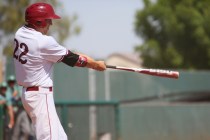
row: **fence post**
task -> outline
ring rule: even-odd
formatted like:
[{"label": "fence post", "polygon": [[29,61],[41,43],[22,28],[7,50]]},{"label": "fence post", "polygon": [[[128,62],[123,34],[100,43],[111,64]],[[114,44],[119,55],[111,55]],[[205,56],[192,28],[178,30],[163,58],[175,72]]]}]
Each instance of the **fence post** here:
[{"label": "fence post", "polygon": [[[90,119],[89,122],[90,120],[89,126],[90,124],[90,140],[97,140],[97,111],[96,113],[97,109],[95,105],[91,105],[89,109],[89,115]],[[94,70],[90,69],[89,70],[89,100],[93,102],[96,100],[96,75]]]},{"label": "fence post", "polygon": [[121,133],[120,126],[121,128],[120,123],[120,107],[118,102],[115,106],[115,120],[116,134],[116,140],[121,140]]},{"label": "fence post", "polygon": [[68,108],[67,105],[62,105],[61,108],[61,118],[63,127],[66,132],[68,128],[68,117],[67,119],[68,115],[66,113],[68,112]]},{"label": "fence post", "polygon": [[108,70],[107,69],[104,73],[105,85],[105,99],[106,101],[110,101],[111,99],[110,86],[110,82],[111,84],[110,79],[110,74]]}]

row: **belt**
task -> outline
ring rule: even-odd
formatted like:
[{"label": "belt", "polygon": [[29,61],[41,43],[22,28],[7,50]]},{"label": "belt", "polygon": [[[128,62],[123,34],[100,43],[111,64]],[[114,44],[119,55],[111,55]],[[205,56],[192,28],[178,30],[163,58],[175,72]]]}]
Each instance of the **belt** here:
[{"label": "belt", "polygon": [[39,91],[41,89],[39,88],[49,89],[49,91],[52,91],[53,88],[51,87],[42,87],[34,86],[32,87],[28,87],[27,86],[26,91]]}]

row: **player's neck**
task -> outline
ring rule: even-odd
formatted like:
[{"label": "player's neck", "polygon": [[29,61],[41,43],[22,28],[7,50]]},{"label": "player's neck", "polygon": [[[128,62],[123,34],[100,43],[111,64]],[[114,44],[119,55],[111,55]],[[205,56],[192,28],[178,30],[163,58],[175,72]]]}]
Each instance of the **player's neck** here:
[{"label": "player's neck", "polygon": [[40,28],[30,24],[26,24],[25,26],[28,26],[26,27],[31,28],[43,34],[45,34],[44,30],[42,29],[44,28]]},{"label": "player's neck", "polygon": [[30,24],[25,24],[26,27],[30,28],[35,29],[35,26],[34,26]]}]

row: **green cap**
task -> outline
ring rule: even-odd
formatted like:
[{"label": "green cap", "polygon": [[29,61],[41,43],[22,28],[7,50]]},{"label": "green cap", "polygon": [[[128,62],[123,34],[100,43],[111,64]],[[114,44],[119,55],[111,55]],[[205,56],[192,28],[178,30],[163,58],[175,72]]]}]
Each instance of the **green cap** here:
[{"label": "green cap", "polygon": [[2,82],[0,85],[1,88],[4,88],[2,87],[6,88],[7,87],[7,83],[6,82]]},{"label": "green cap", "polygon": [[15,81],[15,76],[14,75],[10,75],[8,78],[8,81]]}]

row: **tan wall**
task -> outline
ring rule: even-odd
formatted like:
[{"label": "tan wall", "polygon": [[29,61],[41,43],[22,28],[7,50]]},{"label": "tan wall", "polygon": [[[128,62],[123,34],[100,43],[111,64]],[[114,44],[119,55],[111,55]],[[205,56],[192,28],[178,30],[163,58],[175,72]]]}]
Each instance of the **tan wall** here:
[{"label": "tan wall", "polygon": [[111,57],[106,60],[106,64],[111,65],[121,66],[128,67],[140,67],[140,64],[134,63],[133,62],[126,59],[125,59],[118,57]]}]

